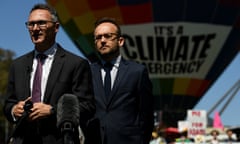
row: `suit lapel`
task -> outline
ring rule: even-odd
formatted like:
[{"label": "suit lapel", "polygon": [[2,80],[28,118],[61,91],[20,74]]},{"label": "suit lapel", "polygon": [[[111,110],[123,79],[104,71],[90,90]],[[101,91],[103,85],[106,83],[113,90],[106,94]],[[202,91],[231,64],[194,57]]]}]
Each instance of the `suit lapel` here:
[{"label": "suit lapel", "polygon": [[34,55],[34,51],[30,52],[30,53],[26,55],[24,62],[24,67],[23,65],[24,71],[23,83],[24,81],[25,83],[23,84],[26,91],[24,92],[26,96],[26,98],[31,95],[30,85],[30,81],[32,70],[33,61]]},{"label": "suit lapel", "polygon": [[55,54],[51,69],[50,73],[49,74],[47,83],[46,88],[44,100],[44,102],[48,101],[49,98],[54,88],[54,86],[61,71],[64,61],[64,56],[65,54],[63,49],[59,47],[58,48],[56,54]]},{"label": "suit lapel", "polygon": [[94,74],[93,74],[95,78],[94,77],[95,82],[94,82],[96,85],[97,91],[98,89],[97,93],[98,92],[101,100],[102,99],[104,100],[104,104],[107,105],[107,99],[105,95],[103,82],[102,77],[101,71],[102,65],[99,63],[95,63],[95,66],[93,68]]}]

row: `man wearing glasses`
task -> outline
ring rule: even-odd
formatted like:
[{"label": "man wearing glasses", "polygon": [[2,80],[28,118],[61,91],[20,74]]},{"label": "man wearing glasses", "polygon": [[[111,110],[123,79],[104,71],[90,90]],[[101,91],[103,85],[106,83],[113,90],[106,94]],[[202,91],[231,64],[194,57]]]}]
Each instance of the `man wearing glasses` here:
[{"label": "man wearing glasses", "polygon": [[[6,97],[3,110],[5,115],[9,122],[19,124],[11,140],[12,143],[17,144],[63,144],[63,138],[60,129],[57,125],[57,115],[56,111],[59,98],[66,94],[70,94],[76,96],[79,102],[80,120],[74,120],[79,122],[82,128],[86,127],[87,121],[94,115],[95,107],[93,93],[92,80],[90,67],[88,61],[63,49],[55,40],[60,25],[55,10],[45,4],[37,4],[31,9],[26,26],[29,32],[32,41],[34,45],[34,50],[16,59],[12,64],[9,75],[9,79]],[[25,108],[29,103],[33,103],[31,107]],[[74,142],[79,144],[79,140],[77,137]],[[71,112],[68,117],[71,116]]]},{"label": "man wearing glasses", "polygon": [[100,129],[102,141],[103,144],[149,144],[153,127],[153,104],[152,85],[150,81],[146,67],[135,62],[124,59],[119,52],[124,43],[124,38],[122,37],[120,27],[114,19],[110,18],[101,18],[95,22],[94,39],[95,47],[101,59],[97,62],[91,64],[96,104],[96,116],[100,121]]}]

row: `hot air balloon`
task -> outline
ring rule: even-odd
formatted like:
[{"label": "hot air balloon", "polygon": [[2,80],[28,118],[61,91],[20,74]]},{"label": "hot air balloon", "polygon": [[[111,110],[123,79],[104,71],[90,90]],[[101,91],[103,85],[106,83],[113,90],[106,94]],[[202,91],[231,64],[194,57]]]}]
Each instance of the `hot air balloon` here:
[{"label": "hot air balloon", "polygon": [[181,119],[185,117],[184,113],[188,109],[192,109],[214,83],[224,70],[237,54],[239,50],[240,34],[240,23],[239,19],[240,1],[236,0],[187,0],[169,0],[165,1],[161,0],[106,0],[102,1],[92,0],[47,0],[47,3],[55,7],[58,12],[61,23],[64,30],[79,49],[90,61],[95,61],[98,57],[94,50],[93,32],[95,20],[101,17],[113,17],[117,19],[121,25],[122,32],[125,39],[125,45],[121,50],[122,54],[125,58],[134,60],[147,66],[154,87],[153,91],[155,99],[155,109],[171,113],[164,119]]}]

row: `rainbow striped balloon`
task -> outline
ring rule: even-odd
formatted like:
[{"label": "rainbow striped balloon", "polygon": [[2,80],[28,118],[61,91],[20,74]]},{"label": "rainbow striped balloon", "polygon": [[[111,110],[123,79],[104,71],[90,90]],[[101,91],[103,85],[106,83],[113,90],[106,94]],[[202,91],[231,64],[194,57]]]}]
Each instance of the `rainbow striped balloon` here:
[{"label": "rainbow striped balloon", "polygon": [[240,19],[239,15],[240,5],[240,0],[187,0],[105,0],[101,1],[93,0],[47,0],[48,3],[55,7],[58,12],[62,26],[66,32],[82,53],[91,61],[97,60],[97,56],[94,50],[93,33],[95,19],[106,16],[116,18],[121,25],[123,35],[125,38],[125,45],[121,50],[122,54],[125,58],[134,60],[147,66],[154,88],[153,92],[155,97],[155,110],[162,110],[184,111],[193,108],[206,92],[214,83],[228,65],[239,52],[240,32]]}]

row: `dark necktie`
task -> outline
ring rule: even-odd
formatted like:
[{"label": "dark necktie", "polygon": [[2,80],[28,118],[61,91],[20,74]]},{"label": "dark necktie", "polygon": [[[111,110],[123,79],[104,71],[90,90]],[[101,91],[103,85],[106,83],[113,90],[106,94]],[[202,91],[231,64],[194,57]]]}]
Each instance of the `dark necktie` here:
[{"label": "dark necktie", "polygon": [[111,91],[111,74],[110,73],[113,66],[112,63],[108,62],[104,64],[104,69],[106,73],[104,81],[105,94],[107,98],[108,98]]},{"label": "dark necktie", "polygon": [[41,100],[41,84],[42,70],[42,66],[44,59],[46,59],[47,56],[43,54],[38,54],[37,57],[37,66],[33,82],[32,95],[32,101],[35,102],[40,102]]}]

